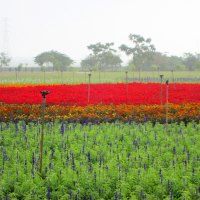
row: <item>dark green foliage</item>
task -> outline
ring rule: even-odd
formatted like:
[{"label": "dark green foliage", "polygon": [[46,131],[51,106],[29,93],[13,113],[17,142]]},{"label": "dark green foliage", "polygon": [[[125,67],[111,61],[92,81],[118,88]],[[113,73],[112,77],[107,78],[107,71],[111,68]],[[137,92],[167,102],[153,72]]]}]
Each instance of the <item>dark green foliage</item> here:
[{"label": "dark green foliage", "polygon": [[11,60],[10,56],[9,58],[8,55],[6,53],[2,52],[0,54],[0,68],[7,66],[8,66]]},{"label": "dark green foliage", "polygon": [[[44,52],[38,55],[34,58],[34,62],[41,66],[43,72],[45,69],[45,67],[49,67],[51,66],[56,70],[61,71],[65,71],[68,66],[73,63],[73,60],[66,55],[63,54],[52,50],[53,51],[45,52]],[[45,65],[47,66],[44,66]]]},{"label": "dark green foliage", "polygon": [[122,61],[119,56],[114,53],[117,51],[111,48],[114,44],[115,43],[104,43],[106,44],[99,43],[95,43],[97,44],[92,44],[88,46],[88,49],[92,51],[92,55],[91,53],[88,57],[81,61],[81,64],[82,68],[94,70],[102,71],[103,70],[110,70],[115,71],[119,69],[120,69]]}]

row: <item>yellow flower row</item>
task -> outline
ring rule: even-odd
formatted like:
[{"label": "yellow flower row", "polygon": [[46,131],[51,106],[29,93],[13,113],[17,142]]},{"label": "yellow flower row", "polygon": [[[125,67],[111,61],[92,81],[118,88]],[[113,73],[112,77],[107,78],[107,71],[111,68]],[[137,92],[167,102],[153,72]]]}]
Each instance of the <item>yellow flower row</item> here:
[{"label": "yellow flower row", "polygon": [[[117,120],[126,121],[130,121],[143,122],[148,121],[165,123],[166,115],[166,107],[159,105],[128,105],[124,104],[118,105],[106,105],[98,104],[100,105],[76,106],[49,105],[45,108],[45,120],[52,121],[57,120],[66,120],[72,122],[79,122],[83,123],[88,122],[92,122],[96,123],[103,122],[112,122]],[[16,121],[20,120],[31,121],[36,121],[41,119],[41,105],[17,104],[0,104],[0,121]],[[200,121],[200,103],[191,103],[189,104],[169,104],[168,118],[169,122],[178,122],[182,121],[186,122],[191,121]]]}]

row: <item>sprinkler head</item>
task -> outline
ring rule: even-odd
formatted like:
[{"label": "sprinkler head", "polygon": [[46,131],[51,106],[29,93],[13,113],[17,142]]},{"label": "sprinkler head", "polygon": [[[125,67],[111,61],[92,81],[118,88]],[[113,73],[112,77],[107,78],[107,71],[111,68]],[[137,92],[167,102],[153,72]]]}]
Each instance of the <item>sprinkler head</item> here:
[{"label": "sprinkler head", "polygon": [[88,75],[90,78],[91,74],[91,73],[89,73]]},{"label": "sprinkler head", "polygon": [[46,90],[42,90],[44,91],[40,91],[40,92],[44,99],[46,96],[46,95],[50,94],[50,92]]},{"label": "sprinkler head", "polygon": [[164,75],[161,74],[160,77],[162,79]]}]

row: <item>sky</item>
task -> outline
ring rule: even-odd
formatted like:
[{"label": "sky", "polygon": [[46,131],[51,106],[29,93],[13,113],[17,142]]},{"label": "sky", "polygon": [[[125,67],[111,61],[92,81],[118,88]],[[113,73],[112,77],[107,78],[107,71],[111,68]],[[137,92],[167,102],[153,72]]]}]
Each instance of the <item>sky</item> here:
[{"label": "sky", "polygon": [[[151,38],[153,43],[158,51],[172,55],[182,56],[186,52],[196,53],[200,51],[200,11],[199,13],[200,4],[200,0],[0,0],[0,52],[7,51],[12,58],[32,58],[45,51],[55,50],[65,54],[74,60],[77,64],[88,55],[91,53],[87,48],[88,45],[98,43],[114,42],[116,50],[121,44],[132,45],[128,38],[129,34],[139,34],[146,38]],[[131,57],[126,57],[123,52],[117,51],[124,61],[128,61]]]}]

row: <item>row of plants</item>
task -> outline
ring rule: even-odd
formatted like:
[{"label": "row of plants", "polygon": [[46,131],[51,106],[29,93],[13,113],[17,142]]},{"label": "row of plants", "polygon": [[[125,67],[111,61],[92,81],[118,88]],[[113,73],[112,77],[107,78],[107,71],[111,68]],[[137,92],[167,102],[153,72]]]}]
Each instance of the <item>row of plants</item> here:
[{"label": "row of plants", "polygon": [[[154,123],[156,122],[165,123],[166,119],[166,105],[130,105],[124,104],[116,105],[112,104],[108,105],[98,104],[99,105],[75,106],[53,105],[47,105],[45,111],[45,115],[44,117],[46,121],[65,120],[69,122],[75,122],[86,123],[91,122],[95,123],[108,122],[120,121],[127,122],[133,121],[138,122],[143,122],[150,121]],[[23,120],[27,122],[40,120],[42,115],[41,110],[41,105],[19,104],[0,104],[0,121],[4,122],[13,121],[18,121]],[[186,124],[191,121],[200,122],[200,103],[190,103],[186,104],[168,104],[168,120],[170,123],[175,122],[185,122]]]},{"label": "row of plants", "polygon": [[[104,104],[108,105],[112,103],[116,105],[123,104],[142,105],[161,104],[166,102],[166,84],[152,83],[145,84],[145,83],[118,83],[114,84],[93,84],[63,85],[26,85],[16,84],[0,85],[0,102],[10,104],[41,104],[41,99],[40,90],[47,90],[51,92],[47,99],[47,104],[54,105],[75,105],[84,106],[90,104],[96,105],[97,104]],[[178,104],[185,103],[200,103],[200,84],[168,84],[168,102]]]},{"label": "row of plants", "polygon": [[39,172],[40,151],[39,150],[40,143],[41,123],[31,123],[27,124],[23,121],[18,122],[0,122],[0,199],[10,199],[15,200],[19,199],[32,200],[44,199],[51,200],[58,199],[63,200],[67,199],[88,200],[103,199],[118,200],[127,199],[138,200],[149,199],[147,200],[187,199],[196,200],[200,198],[200,152],[199,148],[200,144],[200,124],[190,122],[186,127],[183,122],[178,125],[175,123],[169,124],[167,134],[165,131],[165,126],[159,123],[153,124],[149,122],[143,124],[118,122],[112,123],[92,124],[68,123],[67,121],[57,122],[49,122],[45,124],[44,129],[43,163],[42,176]]}]

